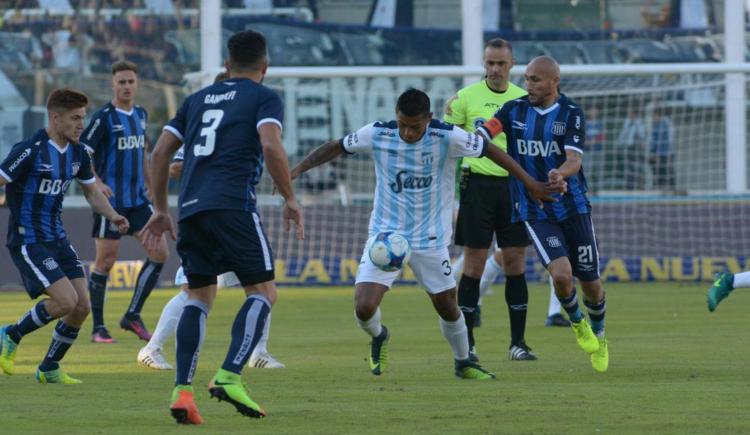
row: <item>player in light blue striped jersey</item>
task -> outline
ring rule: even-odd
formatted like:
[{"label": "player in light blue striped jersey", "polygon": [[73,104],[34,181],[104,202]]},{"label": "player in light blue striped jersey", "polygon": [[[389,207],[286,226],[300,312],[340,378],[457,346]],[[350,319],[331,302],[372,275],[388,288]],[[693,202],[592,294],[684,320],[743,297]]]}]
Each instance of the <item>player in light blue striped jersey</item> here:
[{"label": "player in light blue striped jersey", "polygon": [[[459,128],[432,119],[429,97],[422,91],[410,89],[399,96],[396,108],[396,120],[369,124],[339,140],[332,140],[313,150],[291,173],[294,179],[306,171],[342,155],[369,150],[376,172],[376,186],[368,236],[371,240],[379,232],[392,231],[405,235],[411,246],[412,252],[409,264],[420,284],[426,289],[440,318],[441,329],[453,352],[456,377],[474,379],[492,379],[494,375],[469,359],[469,346],[465,321],[456,301],[456,284],[452,274],[448,246],[451,242],[456,159],[464,156],[475,157],[486,156],[509,171],[523,182],[536,199],[551,200],[550,192],[564,190],[564,183],[546,185],[534,180],[500,148],[486,146],[482,138]],[[373,374],[380,375],[387,367],[389,330],[381,324],[380,302],[400,271],[387,272],[377,268],[371,261],[365,248],[356,278],[355,317],[361,328],[372,337],[370,367]]]}]

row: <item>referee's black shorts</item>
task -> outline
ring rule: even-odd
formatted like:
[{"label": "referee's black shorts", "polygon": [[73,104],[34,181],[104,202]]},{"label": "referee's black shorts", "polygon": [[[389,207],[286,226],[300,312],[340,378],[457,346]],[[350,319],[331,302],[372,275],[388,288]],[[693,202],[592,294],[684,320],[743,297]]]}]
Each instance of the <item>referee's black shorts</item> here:
[{"label": "referee's black shorts", "polygon": [[476,174],[470,174],[465,189],[461,191],[459,211],[456,226],[455,245],[477,249],[489,249],[494,233],[498,247],[524,247],[530,244],[524,223],[511,223],[512,211],[512,204],[510,196],[509,178]]}]

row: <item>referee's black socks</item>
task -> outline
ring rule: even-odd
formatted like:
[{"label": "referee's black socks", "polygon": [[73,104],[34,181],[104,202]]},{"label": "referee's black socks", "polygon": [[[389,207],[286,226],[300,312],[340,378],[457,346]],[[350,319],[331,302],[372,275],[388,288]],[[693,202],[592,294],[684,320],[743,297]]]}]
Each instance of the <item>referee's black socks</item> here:
[{"label": "referee's black socks", "polygon": [[480,278],[473,278],[463,274],[460,280],[458,288],[458,304],[464,316],[467,328],[469,342],[469,346],[473,347],[475,343],[473,331],[480,292]]},{"label": "referee's black socks", "polygon": [[510,276],[506,275],[505,293],[505,297],[508,308],[510,322],[511,340],[511,345],[518,345],[524,341],[526,320],[528,299],[528,289],[524,274]]}]

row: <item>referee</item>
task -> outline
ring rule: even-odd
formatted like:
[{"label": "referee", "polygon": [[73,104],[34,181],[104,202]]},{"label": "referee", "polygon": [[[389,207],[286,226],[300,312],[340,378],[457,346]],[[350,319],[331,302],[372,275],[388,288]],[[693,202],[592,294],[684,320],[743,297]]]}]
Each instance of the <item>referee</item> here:
[{"label": "referee", "polygon": [[[513,360],[537,360],[524,340],[528,297],[528,291],[525,276],[525,250],[529,243],[526,229],[522,223],[511,223],[511,203],[507,171],[486,158],[463,158],[463,165],[466,179],[461,183],[460,204],[456,228],[456,245],[463,246],[465,262],[458,289],[458,302],[464,314],[468,330],[471,357],[477,360],[473,330],[478,312],[478,301],[480,293],[480,282],[494,234],[498,245],[502,250],[502,266],[506,277],[505,296],[509,311],[511,338],[509,357]],[[447,103],[444,121],[473,132],[495,113],[504,103],[525,96],[526,91],[508,81],[513,63],[512,45],[504,39],[497,38],[488,41],[484,48],[483,63],[485,70],[485,79],[462,89]],[[502,134],[493,139],[493,144],[506,151],[506,136]]]}]

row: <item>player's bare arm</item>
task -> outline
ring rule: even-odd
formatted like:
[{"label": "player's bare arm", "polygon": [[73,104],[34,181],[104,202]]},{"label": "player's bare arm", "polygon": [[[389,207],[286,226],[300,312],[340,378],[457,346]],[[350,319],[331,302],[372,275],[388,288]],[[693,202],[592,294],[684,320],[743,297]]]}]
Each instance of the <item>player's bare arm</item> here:
[{"label": "player's bare arm", "polygon": [[175,180],[180,178],[183,167],[183,162],[181,161],[174,161],[176,162],[172,162],[169,166],[169,178],[174,179],[176,179]]},{"label": "player's bare arm", "polygon": [[274,184],[279,192],[285,200],[283,211],[283,215],[285,224],[285,230],[289,231],[291,222],[294,222],[296,229],[296,238],[299,240],[304,239],[304,220],[301,207],[297,201],[293,190],[290,173],[288,165],[288,159],[281,140],[281,131],[277,124],[270,123],[265,123],[258,128],[261,144],[262,144],[266,167],[273,180]]},{"label": "player's bare arm", "polygon": [[92,172],[95,178],[95,185],[103,195],[107,198],[111,198],[114,193],[108,185],[104,183],[97,173],[95,169],[93,161],[92,160],[91,166]]},{"label": "player's bare arm", "polygon": [[577,151],[569,149],[566,149],[566,160],[559,168],[551,170],[548,175],[550,182],[559,182],[560,180],[564,180],[576,174],[580,171],[582,164],[582,155]]},{"label": "player's bare arm", "polygon": [[487,146],[486,157],[507,170],[524,184],[532,198],[546,202],[554,202],[558,201],[551,194],[562,190],[557,190],[549,183],[543,183],[534,179],[513,159],[506,153],[499,148],[494,146]]},{"label": "player's bare arm", "polygon": [[105,217],[117,226],[120,233],[125,234],[129,228],[129,223],[127,219],[119,214],[113,209],[106,196],[98,188],[94,182],[90,184],[81,184],[85,197],[87,201],[95,212]]},{"label": "player's bare arm", "polygon": [[305,157],[303,161],[293,168],[291,175],[293,180],[295,179],[305,172],[340,156],[345,153],[340,144],[340,140],[331,140],[318,147],[313,150]]},{"label": "player's bare arm", "polygon": [[143,162],[143,166],[144,184],[146,188],[147,194],[149,197],[152,196],[151,175],[150,172],[150,160],[153,149],[153,147],[149,140],[145,139],[145,146]]},{"label": "player's bare arm", "polygon": [[168,233],[172,239],[176,239],[174,225],[168,211],[167,192],[167,186],[169,171],[169,163],[172,157],[182,144],[181,140],[170,131],[164,129],[158,140],[151,158],[151,167],[152,195],[154,210],[152,216],[141,231],[140,236],[146,249],[156,249],[164,232]]}]

